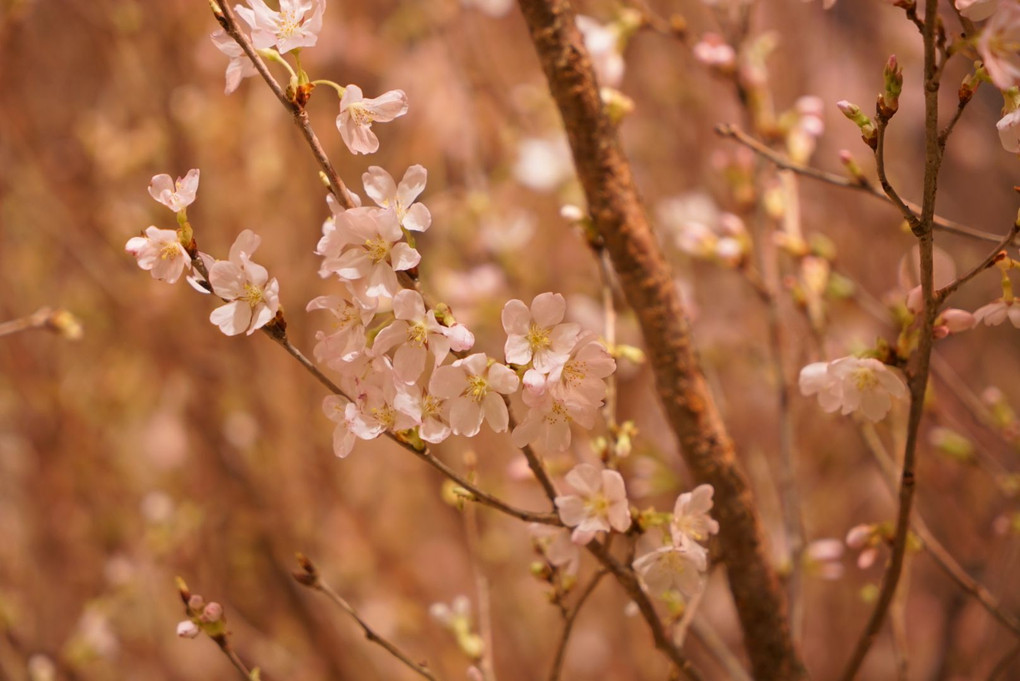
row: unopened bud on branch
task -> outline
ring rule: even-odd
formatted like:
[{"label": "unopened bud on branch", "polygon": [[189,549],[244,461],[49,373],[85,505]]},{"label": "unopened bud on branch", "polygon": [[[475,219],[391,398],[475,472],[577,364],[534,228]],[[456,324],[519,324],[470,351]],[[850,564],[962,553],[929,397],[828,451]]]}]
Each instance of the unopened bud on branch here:
[{"label": "unopened bud on branch", "polygon": [[878,99],[878,113],[888,120],[898,109],[898,99],[902,90],[903,80],[902,68],[898,63],[895,55],[891,55],[884,68],[884,89]]},{"label": "unopened bud on branch", "polygon": [[837,101],[837,106],[844,115],[856,125],[860,128],[863,140],[867,145],[873,149],[877,148],[877,130],[874,123],[871,118],[864,114],[858,106],[846,100]]}]

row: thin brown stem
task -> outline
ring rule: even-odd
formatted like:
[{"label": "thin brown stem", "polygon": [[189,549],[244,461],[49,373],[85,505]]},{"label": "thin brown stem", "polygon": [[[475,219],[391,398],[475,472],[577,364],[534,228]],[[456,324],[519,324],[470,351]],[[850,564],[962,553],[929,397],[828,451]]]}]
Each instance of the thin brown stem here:
[{"label": "thin brown stem", "polygon": [[[863,192],[870,196],[890,202],[889,197],[881,190],[865,180],[860,180],[829,172],[794,162],[755,139],[733,124],[718,124],[715,129],[718,135],[732,139],[773,163],[777,167],[790,170],[800,175],[839,187]],[[941,231],[997,244],[1001,236],[982,231],[942,217],[934,216],[933,225]],[[914,203],[904,200],[903,203],[915,214],[919,214],[920,208]]]},{"label": "thin brown stem", "polygon": [[1007,234],[1002,239],[986,256],[983,260],[966,273],[944,287],[935,292],[935,300],[938,305],[943,302],[961,286],[992,266],[1004,255],[1003,250],[1012,243],[1017,234],[1020,233],[1020,219],[1010,227]]},{"label": "thin brown stem", "polygon": [[699,681],[701,676],[668,634],[664,625],[647,593],[643,590],[634,571],[630,567],[619,562],[608,552],[607,548],[596,540],[592,540],[585,548],[614,576],[634,602],[651,630],[656,648],[663,652],[691,681]]},{"label": "thin brown stem", "polygon": [[[469,499],[524,521],[559,526],[563,525],[556,514],[533,512],[517,508],[480,489],[432,454],[427,448],[420,450],[411,443],[401,438],[398,434],[387,431],[386,436],[460,486],[470,495]],[[276,323],[262,328],[267,335],[284,349],[318,380],[333,393],[350,399],[340,388],[327,377],[299,350],[289,341],[283,328]]]},{"label": "thin brown stem", "polygon": [[604,576],[609,573],[605,570],[599,570],[593,576],[580,595],[574,606],[566,616],[549,677],[549,681],[558,681],[560,677],[567,647],[574,624],[581,610]]},{"label": "thin brown stem", "polygon": [[938,125],[938,81],[936,69],[936,32],[938,0],[925,0],[925,16],[923,36],[924,58],[925,134],[925,166],[922,190],[922,211],[912,229],[919,242],[920,276],[924,308],[919,341],[909,379],[910,407],[899,488],[899,506],[889,561],[873,611],[858,641],[842,676],[843,681],[853,681],[884,621],[897,589],[905,562],[917,474],[916,455],[934,337],[933,328],[937,311],[934,288],[933,239],[933,223],[938,175],[942,158]]},{"label": "thin brown stem", "polygon": [[82,334],[80,323],[70,312],[62,309],[53,309],[46,306],[27,316],[6,322],[0,323],[0,337],[35,329],[45,329],[59,334],[71,340],[77,340]]},{"label": "thin brown stem", "polygon": [[236,15],[231,8],[228,0],[210,0],[214,15],[222,28],[242,49],[252,62],[259,73],[281,103],[292,115],[295,123],[301,131],[323,173],[329,183],[330,189],[336,199],[346,208],[354,207],[348,191],[333,166],[312,127],[307,113],[303,105],[290,96],[286,90],[276,81],[266,64],[238,24]]},{"label": "thin brown stem", "polygon": [[918,218],[914,211],[905,203],[893,186],[887,176],[885,158],[885,136],[888,123],[887,119],[880,116],[876,119],[877,143],[875,151],[876,173],[883,191],[888,200],[897,208],[910,225],[913,231],[917,229],[916,225]]},{"label": "thin brown stem", "polygon": [[438,677],[424,664],[413,660],[396,645],[377,632],[358,614],[356,610],[327,583],[323,581],[317,569],[306,556],[299,554],[298,561],[301,569],[293,574],[296,580],[302,585],[320,592],[338,606],[360,626],[367,640],[378,645],[384,649],[400,662],[420,676],[431,681],[438,681]]}]

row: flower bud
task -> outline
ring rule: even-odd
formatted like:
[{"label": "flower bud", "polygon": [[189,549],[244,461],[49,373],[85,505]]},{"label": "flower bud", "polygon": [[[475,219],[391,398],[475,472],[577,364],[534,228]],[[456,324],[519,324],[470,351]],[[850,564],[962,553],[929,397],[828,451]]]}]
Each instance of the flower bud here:
[{"label": "flower bud", "polygon": [[903,81],[902,68],[898,63],[895,55],[891,55],[885,66],[884,73],[884,89],[878,100],[878,112],[887,119],[892,117],[898,109],[898,99],[902,89]]},{"label": "flower bud", "polygon": [[190,620],[183,620],[177,624],[176,631],[178,637],[192,639],[196,637],[200,634],[200,629],[195,623]]},{"label": "flower bud", "polygon": [[877,130],[871,118],[864,114],[858,106],[846,100],[842,100],[837,103],[837,106],[844,115],[861,129],[862,139],[867,145],[873,149],[877,148]]}]

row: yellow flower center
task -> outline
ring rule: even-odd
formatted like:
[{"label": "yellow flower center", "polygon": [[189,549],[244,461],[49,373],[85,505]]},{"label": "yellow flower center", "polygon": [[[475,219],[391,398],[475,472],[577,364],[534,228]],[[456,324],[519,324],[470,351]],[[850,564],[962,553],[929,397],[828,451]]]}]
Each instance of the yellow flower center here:
[{"label": "yellow flower center", "polygon": [[244,292],[240,299],[247,301],[251,308],[254,308],[263,302],[264,297],[263,290],[259,287],[246,282],[244,285]]}]

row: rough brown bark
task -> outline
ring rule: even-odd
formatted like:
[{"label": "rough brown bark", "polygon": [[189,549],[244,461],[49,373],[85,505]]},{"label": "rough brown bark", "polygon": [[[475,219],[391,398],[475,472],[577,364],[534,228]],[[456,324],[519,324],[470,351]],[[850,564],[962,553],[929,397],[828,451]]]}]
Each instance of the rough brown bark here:
[{"label": "rough brown bark", "polygon": [[715,486],[715,516],[720,524],[720,544],[755,679],[798,679],[805,674],[791,639],[785,598],[765,552],[763,532],[746,478],[735,459],[734,449],[700,370],[692,343],[689,324],[668,268],[650,228],[615,129],[603,109],[591,63],[574,20],[574,12],[568,0],[518,0],[550,86],[562,116],[593,221],[612,258],[626,296],[638,316],[655,376],[658,394],[680,444],[683,456],[697,481]]}]

